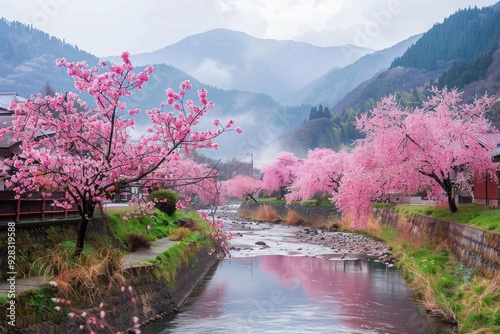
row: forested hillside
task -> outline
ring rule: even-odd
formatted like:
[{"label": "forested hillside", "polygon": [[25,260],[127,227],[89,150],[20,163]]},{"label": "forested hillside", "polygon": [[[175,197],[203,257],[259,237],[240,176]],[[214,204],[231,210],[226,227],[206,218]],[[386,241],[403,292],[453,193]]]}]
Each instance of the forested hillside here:
[{"label": "forested hillside", "polygon": [[53,37],[28,25],[17,22],[10,22],[0,18],[0,42],[2,46],[0,50],[0,91],[16,91],[23,96],[28,97],[32,94],[40,93],[48,81],[55,90],[69,90],[73,85],[72,80],[59,68],[55,64],[55,59],[63,57],[70,61],[80,61],[84,60],[92,64],[97,64],[98,58],[72,45],[68,44],[63,40]]},{"label": "forested hillside", "polygon": [[[332,133],[326,137],[332,139],[331,143],[323,143],[324,147],[337,149],[345,145],[350,145],[360,136],[353,123],[359,114],[370,110],[378,100],[392,94],[405,106],[418,105],[428,97],[430,86],[457,88],[463,92],[463,101],[469,103],[477,96],[498,94],[500,87],[500,2],[494,6],[480,9],[472,8],[461,10],[446,19],[440,24],[436,24],[419,39],[400,57],[395,58],[389,69],[360,84],[335,105],[325,105],[321,107],[332,112],[329,121]],[[283,137],[282,144],[284,148],[295,148],[298,154],[308,150],[306,143],[313,142],[318,133],[311,125],[306,123],[300,128],[295,130],[292,135]],[[491,113],[491,119],[497,124],[497,113],[495,107]],[[302,138],[298,143],[296,138]],[[304,140],[309,136],[311,140]]]},{"label": "forested hillside", "polygon": [[476,59],[479,55],[490,52],[497,48],[497,44],[500,37],[500,3],[494,6],[478,9],[477,7],[461,10],[444,20],[443,24],[436,24],[417,41],[414,46],[410,48],[402,56],[395,59],[390,68],[394,68],[398,66],[419,68],[431,70],[440,69],[447,69],[450,63],[457,60],[470,61]]}]

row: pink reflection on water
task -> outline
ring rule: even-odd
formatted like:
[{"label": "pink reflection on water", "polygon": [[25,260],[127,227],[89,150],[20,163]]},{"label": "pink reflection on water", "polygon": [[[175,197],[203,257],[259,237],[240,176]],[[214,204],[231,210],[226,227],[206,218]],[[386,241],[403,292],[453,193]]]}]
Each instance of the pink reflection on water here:
[{"label": "pink reflection on water", "polygon": [[[394,310],[408,308],[408,303],[399,298],[390,298],[396,294],[407,294],[406,289],[395,273],[387,269],[385,274],[380,275],[384,268],[372,269],[367,261],[328,261],[320,259],[307,257],[265,256],[260,258],[260,269],[272,275],[285,289],[301,289],[312,303],[326,305],[340,321],[354,328],[358,328],[370,322],[369,318],[374,318],[374,321],[380,321],[380,318],[394,318]],[[377,270],[379,274],[376,282],[374,282],[374,275],[369,275],[372,270]],[[389,305],[390,307],[385,308],[384,305]],[[372,309],[376,307],[376,312]]]}]

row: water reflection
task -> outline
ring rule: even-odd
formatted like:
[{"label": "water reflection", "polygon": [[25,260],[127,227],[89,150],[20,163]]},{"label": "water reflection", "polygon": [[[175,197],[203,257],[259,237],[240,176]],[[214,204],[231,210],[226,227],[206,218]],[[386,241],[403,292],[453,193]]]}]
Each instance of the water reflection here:
[{"label": "water reflection", "polygon": [[180,313],[165,321],[144,328],[143,333],[399,333],[434,333],[425,317],[412,302],[412,293],[406,286],[397,270],[386,268],[383,264],[365,261],[329,261],[321,259],[305,257],[290,257],[279,255],[265,256],[227,260],[222,261],[216,270],[207,275],[204,282],[193,295]]}]

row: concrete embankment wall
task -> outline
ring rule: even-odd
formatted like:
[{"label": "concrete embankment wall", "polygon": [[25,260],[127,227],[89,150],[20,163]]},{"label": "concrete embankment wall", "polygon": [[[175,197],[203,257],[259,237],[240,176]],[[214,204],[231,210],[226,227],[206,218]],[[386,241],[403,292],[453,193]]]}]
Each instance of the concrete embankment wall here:
[{"label": "concrete embankment wall", "polygon": [[500,233],[480,229],[475,227],[453,222],[445,221],[426,216],[416,214],[408,218],[401,217],[392,210],[384,208],[385,209],[374,209],[374,215],[382,224],[396,228],[401,227],[406,223],[410,234],[418,237],[436,241],[443,242],[453,255],[462,263],[471,268],[477,268],[485,277],[492,277],[500,274]]},{"label": "concrete embankment wall", "polygon": [[[175,312],[189,296],[191,292],[218,261],[216,254],[209,255],[209,248],[192,249],[185,264],[178,268],[175,277],[175,283],[170,282],[155,269],[154,265],[128,268],[121,273],[133,290],[121,292],[118,284],[110,289],[97,303],[103,302],[106,313],[105,321],[107,328],[123,331],[133,326],[132,320],[134,316],[139,317],[139,323],[149,323],[162,318]],[[10,311],[8,310],[10,299],[4,304],[0,305],[0,333],[70,333],[83,333],[79,327],[81,322],[68,316],[69,311],[77,311],[80,315],[84,310],[75,310],[71,308],[65,308],[60,313],[54,309],[55,304],[51,303],[40,302],[35,289],[20,293],[16,293],[15,304],[15,327],[8,324]],[[58,239],[62,235],[73,235],[76,226],[74,221],[65,222],[22,224],[16,224],[16,252],[24,256],[36,249],[30,247],[35,245],[37,250],[50,248],[54,239]],[[107,228],[104,223],[89,227],[91,234],[107,234]],[[46,285],[42,294],[56,297],[56,288]],[[0,237],[2,241],[6,240],[7,229],[0,229]],[[4,276],[7,272],[4,262],[3,272]]]},{"label": "concrete embankment wall", "polygon": [[[379,220],[381,224],[397,228],[403,228],[409,231],[410,234],[419,237],[444,243],[454,257],[468,267],[478,269],[483,276],[487,277],[492,277],[500,274],[500,233],[480,229],[475,227],[453,222],[445,221],[422,215],[414,215],[410,218],[401,217],[391,209],[385,208],[378,208],[373,211],[375,217]],[[294,210],[307,219],[327,219],[333,217],[338,217],[339,213],[333,208],[314,206],[288,205],[278,204],[265,204],[270,206],[277,211],[280,216],[286,216],[288,210]],[[254,211],[264,204],[248,202],[242,204],[241,208],[249,209]]]},{"label": "concrete embankment wall", "polygon": [[[106,313],[103,323],[107,324],[106,329],[111,328],[122,331],[133,327],[133,317],[139,317],[139,324],[147,324],[163,318],[177,311],[206,274],[218,261],[216,255],[209,255],[208,250],[203,248],[196,253],[194,259],[184,266],[178,269],[175,282],[173,288],[164,277],[157,277],[150,271],[155,270],[149,267],[140,267],[127,269],[123,274],[132,283],[132,292],[127,289],[123,293],[118,286],[109,295],[103,296],[104,309]],[[12,327],[7,322],[7,318],[3,315],[0,324],[0,333],[2,333],[2,327],[13,333],[82,333],[80,327],[81,321],[68,317],[69,309],[60,312],[54,311],[53,306],[43,305],[35,307],[27,301],[34,299],[27,293],[23,293],[16,298],[15,319],[16,326]],[[0,314],[4,315],[8,313],[7,304],[0,306]],[[54,287],[46,287],[53,290],[55,297],[56,291]],[[86,310],[78,310],[79,315]]]},{"label": "concrete embankment wall", "polygon": [[272,203],[266,203],[266,204],[247,201],[241,204],[240,208],[255,211],[260,207],[265,205],[270,207],[274,209],[281,217],[286,217],[289,211],[291,210],[295,211],[305,218],[309,220],[324,219],[328,219],[341,216],[340,215],[337,209],[333,207],[327,207],[310,205],[306,205],[290,204],[288,205]]}]

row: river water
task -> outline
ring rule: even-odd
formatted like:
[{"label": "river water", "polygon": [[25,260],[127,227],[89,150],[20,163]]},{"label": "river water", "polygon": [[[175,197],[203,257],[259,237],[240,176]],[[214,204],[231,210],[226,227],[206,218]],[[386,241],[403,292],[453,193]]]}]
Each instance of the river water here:
[{"label": "river water", "polygon": [[378,261],[376,256],[361,256],[353,247],[340,249],[337,244],[331,247],[301,242],[300,233],[319,235],[319,239],[338,238],[338,234],[323,234],[302,228],[246,221],[222,215],[227,220],[225,226],[235,234],[232,253],[233,258],[220,261],[206,276],[177,314],[143,328],[142,333],[305,333],[402,333],[415,334],[450,333],[451,329],[429,319],[416,301],[413,293],[395,267]]}]

